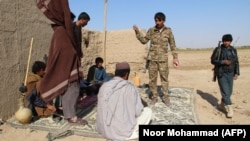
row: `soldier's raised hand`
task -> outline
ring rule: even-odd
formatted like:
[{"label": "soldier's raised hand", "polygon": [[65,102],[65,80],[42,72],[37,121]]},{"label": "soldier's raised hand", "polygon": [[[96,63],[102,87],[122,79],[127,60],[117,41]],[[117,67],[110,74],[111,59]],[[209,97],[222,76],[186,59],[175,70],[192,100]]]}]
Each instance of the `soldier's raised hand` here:
[{"label": "soldier's raised hand", "polygon": [[133,28],[136,33],[140,30],[139,29],[136,25],[133,25]]}]

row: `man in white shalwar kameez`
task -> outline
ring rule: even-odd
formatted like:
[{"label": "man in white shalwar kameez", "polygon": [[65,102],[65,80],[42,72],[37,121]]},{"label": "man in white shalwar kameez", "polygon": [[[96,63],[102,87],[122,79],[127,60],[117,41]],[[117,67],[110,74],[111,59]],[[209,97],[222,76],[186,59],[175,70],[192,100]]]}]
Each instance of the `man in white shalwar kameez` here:
[{"label": "man in white shalwar kameez", "polygon": [[109,140],[116,141],[122,141],[127,140],[134,139],[138,138],[139,134],[139,125],[144,125],[149,124],[151,119],[152,111],[149,107],[144,107],[142,103],[141,99],[136,87],[132,83],[128,81],[130,70],[129,64],[125,62],[116,64],[115,77],[109,81],[104,83],[101,87],[98,94],[97,115],[96,124],[96,128],[99,133]]}]

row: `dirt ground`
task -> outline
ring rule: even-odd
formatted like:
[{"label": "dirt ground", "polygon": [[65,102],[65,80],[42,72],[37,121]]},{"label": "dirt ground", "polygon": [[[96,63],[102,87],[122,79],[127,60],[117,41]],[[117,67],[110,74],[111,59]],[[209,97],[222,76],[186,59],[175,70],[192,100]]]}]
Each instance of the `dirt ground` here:
[{"label": "dirt ground", "polygon": [[[179,51],[179,59],[181,64],[179,68],[175,69],[171,66],[169,77],[170,82],[170,86],[176,86],[183,87],[194,88],[195,98],[195,107],[198,118],[199,124],[210,124],[228,124],[226,125],[235,124],[250,124],[250,98],[249,89],[250,77],[249,73],[250,69],[250,49],[238,49],[238,53],[240,64],[240,75],[236,81],[234,81],[234,86],[232,98],[234,111],[234,115],[233,118],[226,118],[224,113],[216,109],[216,106],[220,99],[221,98],[217,82],[212,82],[212,67],[213,67],[210,63],[210,57],[213,50],[200,50],[183,50]],[[31,141],[46,141],[47,132],[43,131],[33,131],[29,129],[16,129],[9,126],[5,124],[0,126],[0,141],[24,141],[22,140]],[[73,140],[75,141],[79,140],[90,141],[105,141],[105,139],[89,138],[78,136],[73,135],[62,139],[56,139],[59,141]],[[138,74],[141,79],[141,83],[148,83],[148,73],[140,73]]]}]

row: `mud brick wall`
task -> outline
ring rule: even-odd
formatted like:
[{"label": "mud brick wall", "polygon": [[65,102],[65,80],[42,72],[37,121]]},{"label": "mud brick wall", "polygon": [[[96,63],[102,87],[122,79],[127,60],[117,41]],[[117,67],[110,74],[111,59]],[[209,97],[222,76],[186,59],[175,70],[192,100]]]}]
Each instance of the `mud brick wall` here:
[{"label": "mud brick wall", "polygon": [[[0,0],[0,63],[0,73],[1,71],[0,80],[0,118],[6,119],[12,116],[18,109],[18,105],[17,101],[20,96],[19,88],[25,79],[26,69],[28,65],[28,58],[31,44],[31,40],[33,37],[32,49],[28,71],[31,72],[31,67],[34,61],[39,60],[43,61],[43,58],[48,52],[53,31],[50,25],[52,23],[36,8],[34,0]],[[129,62],[131,66],[131,72],[142,71],[145,62],[143,58],[146,54],[147,50],[147,45],[142,45],[137,40],[132,29],[127,30],[109,31],[106,32],[106,39],[103,31],[92,31],[84,28],[83,31],[83,44],[82,44],[84,55],[83,59],[81,61],[85,77],[89,67],[94,64],[95,58],[99,56],[104,58],[104,65],[108,73],[114,73],[115,63],[123,61]],[[85,40],[89,40],[89,45],[85,46]],[[107,42],[104,42],[105,38]]]}]

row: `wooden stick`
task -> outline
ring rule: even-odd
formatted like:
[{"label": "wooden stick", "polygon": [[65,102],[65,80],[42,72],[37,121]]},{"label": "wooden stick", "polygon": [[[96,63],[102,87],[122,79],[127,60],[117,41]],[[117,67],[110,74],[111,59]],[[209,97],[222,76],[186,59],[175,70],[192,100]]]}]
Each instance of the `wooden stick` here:
[{"label": "wooden stick", "polygon": [[31,55],[33,43],[33,38],[32,36],[30,46],[28,59],[27,64],[26,72],[24,84],[26,87],[28,73],[29,69],[29,67]]}]

